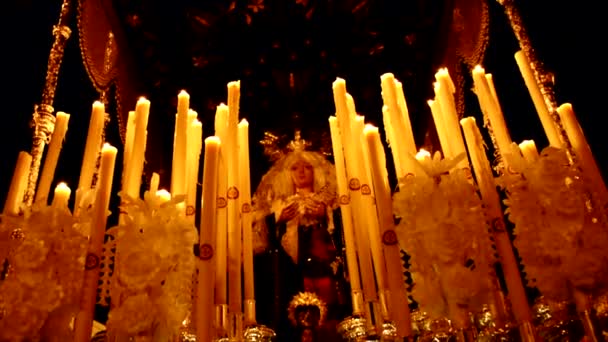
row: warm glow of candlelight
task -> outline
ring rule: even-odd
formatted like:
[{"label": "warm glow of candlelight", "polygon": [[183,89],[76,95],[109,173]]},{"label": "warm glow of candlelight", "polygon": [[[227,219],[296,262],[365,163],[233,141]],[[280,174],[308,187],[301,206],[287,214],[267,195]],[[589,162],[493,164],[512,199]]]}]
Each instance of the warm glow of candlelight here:
[{"label": "warm glow of candlelight", "polygon": [[189,106],[190,96],[185,90],[181,90],[178,95],[177,106],[177,111],[174,132],[173,161],[172,159],[171,188],[171,192],[174,196],[186,194],[186,173],[188,154],[187,150],[189,121]]},{"label": "warm glow of candlelight", "polygon": [[45,159],[44,164],[37,189],[36,188],[35,201],[36,203],[47,200],[56,168],[63,142],[67,131],[70,115],[63,112],[58,112],[56,115],[56,121],[47,153]]},{"label": "warm glow of candlelight", "polygon": [[195,323],[197,339],[201,341],[212,341],[214,329],[214,315],[215,311],[214,300],[214,289],[216,273],[222,272],[222,270],[215,270],[215,259],[217,256],[214,248],[216,240],[215,235],[217,231],[216,228],[217,191],[218,173],[221,145],[220,137],[212,136],[205,139],[204,144],[205,148],[202,181],[202,195],[200,208],[201,222],[199,238],[198,285],[195,307],[195,313],[196,321]]},{"label": "warm glow of candlelight", "polygon": [[56,187],[54,193],[53,201],[52,202],[52,206],[56,208],[67,209],[71,193],[71,189],[64,182],[60,182]]},{"label": "warm glow of candlelight", "polygon": [[525,160],[529,163],[535,162],[539,157],[539,154],[534,141],[532,140],[523,140],[519,145],[520,150]]},{"label": "warm glow of candlelight", "polygon": [[[102,149],[100,168],[95,200],[93,207],[93,220],[89,242],[89,247],[87,257],[87,268],[85,272],[83,287],[81,292],[80,309],[75,319],[74,326],[74,342],[90,342],[100,271],[100,265],[106,228],[113,178],[117,149],[106,143]],[[89,266],[89,260],[97,260],[95,264]]]},{"label": "warm glow of candlelight", "polygon": [[[466,151],[460,127],[458,120],[459,116],[457,112],[454,96],[455,89],[454,84],[446,68],[442,68],[436,73],[437,87],[441,111],[442,121],[445,126],[445,132],[448,138],[451,151],[450,158],[454,158],[459,155],[466,154]],[[463,158],[458,165],[460,169],[469,167],[467,158]]]},{"label": "warm glow of candlelight", "polygon": [[[227,209],[226,205],[227,201],[226,197],[228,188],[227,169],[227,152],[223,147],[220,152],[218,163],[217,198],[217,210],[216,227],[217,231],[216,236],[216,253],[215,304],[220,305],[228,304],[227,295],[227,256],[228,252],[227,239]],[[221,104],[216,107],[215,124],[215,135],[221,141],[226,141],[228,114],[228,108],[225,104]]]},{"label": "warm glow of candlelight", "polygon": [[76,211],[78,213],[81,199],[87,190],[91,189],[93,176],[95,172],[95,168],[101,147],[102,143],[102,137],[104,128],[105,114],[105,107],[103,103],[99,101],[95,101],[92,106],[92,110],[85,147],[81,168],[79,182],[76,194]]},{"label": "warm glow of candlelight", "polygon": [[156,196],[159,200],[159,202],[161,205],[170,201],[172,196],[171,197],[171,193],[165,189],[159,189],[161,190],[157,190],[155,194]]},{"label": "warm glow of candlelight", "polygon": [[9,188],[5,202],[3,212],[6,215],[18,215],[20,212],[20,207],[23,202],[23,198],[27,187],[27,180],[29,173],[32,160],[32,156],[28,152],[21,151],[19,153],[12,179]]},{"label": "warm glow of candlelight", "polygon": [[428,159],[432,158],[431,157],[431,153],[428,151],[422,148],[416,153],[416,154],[415,158],[420,161]]}]

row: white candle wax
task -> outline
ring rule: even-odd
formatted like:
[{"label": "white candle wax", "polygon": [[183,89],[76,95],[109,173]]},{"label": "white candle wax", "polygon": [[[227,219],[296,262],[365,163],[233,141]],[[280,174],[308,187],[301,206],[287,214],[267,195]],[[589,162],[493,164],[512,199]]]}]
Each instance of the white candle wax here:
[{"label": "white candle wax", "polygon": [[174,196],[186,194],[186,174],[187,152],[187,139],[188,127],[189,101],[190,97],[186,91],[182,90],[178,95],[177,113],[175,125],[173,155],[171,181],[171,192]]},{"label": "white candle wax", "polygon": [[31,155],[24,151],[19,152],[19,153],[12,179],[9,188],[3,209],[3,213],[7,215],[18,215],[20,212],[20,207],[23,202],[23,198],[26,190],[28,177],[32,160]]},{"label": "white candle wax", "polygon": [[526,161],[530,163],[534,162],[539,158],[539,154],[534,141],[532,140],[523,140],[519,145],[520,150]]},{"label": "white candle wax", "polygon": [[59,209],[67,209],[71,193],[71,189],[64,182],[60,182],[56,187],[54,193],[53,201],[52,202],[52,206]]},{"label": "white candle wax", "polygon": [[56,121],[47,153],[45,159],[37,190],[35,196],[35,202],[39,202],[43,200],[47,200],[52,182],[54,177],[59,156],[66,133],[70,116],[69,114],[62,112],[58,112],[56,115]]},{"label": "white candle wax", "polygon": [[99,101],[95,101],[92,106],[92,110],[85,147],[81,168],[79,182],[76,194],[76,210],[78,210],[81,198],[87,190],[91,189],[93,176],[102,142],[102,138],[105,119],[105,107],[103,103]]}]

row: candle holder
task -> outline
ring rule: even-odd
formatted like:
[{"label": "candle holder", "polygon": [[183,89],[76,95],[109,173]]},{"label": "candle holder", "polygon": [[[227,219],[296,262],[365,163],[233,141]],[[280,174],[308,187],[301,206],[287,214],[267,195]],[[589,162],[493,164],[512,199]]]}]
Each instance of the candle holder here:
[{"label": "candle holder", "polygon": [[518,330],[516,326],[508,322],[502,324],[496,321],[496,319],[489,305],[483,305],[481,311],[475,315],[475,324],[478,331],[477,341],[481,342],[500,341],[511,341],[517,338],[518,334]]},{"label": "candle holder", "polygon": [[271,328],[261,325],[256,324],[246,328],[244,334],[244,342],[269,342],[274,341],[276,337],[276,333]]},{"label": "candle holder", "polygon": [[367,336],[366,329],[366,322],[364,318],[359,316],[352,316],[348,317],[338,324],[338,333],[347,341],[352,342],[361,341],[365,341],[365,337]]},{"label": "candle holder", "polygon": [[546,341],[570,340],[573,341],[581,340],[584,336],[584,332],[582,327],[576,316],[576,311],[570,303],[563,301],[559,302],[549,300],[541,296],[535,302],[532,308],[535,323],[539,337]]}]

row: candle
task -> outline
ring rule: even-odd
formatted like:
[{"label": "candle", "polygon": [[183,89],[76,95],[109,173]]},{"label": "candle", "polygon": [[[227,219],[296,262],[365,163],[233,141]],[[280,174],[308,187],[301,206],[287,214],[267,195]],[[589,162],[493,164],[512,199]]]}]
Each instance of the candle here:
[{"label": "candle", "polygon": [[498,99],[497,94],[493,80],[493,78],[492,74],[488,73],[486,73],[485,76],[490,91],[492,96],[498,104]]},{"label": "candle", "polygon": [[100,264],[107,221],[109,204],[111,193],[117,148],[105,143],[102,149],[100,168],[95,201],[93,207],[93,218],[88,251],[86,259],[84,281],[81,296],[80,307],[74,322],[74,342],[86,342],[90,341],[99,278]]},{"label": "candle", "polygon": [[56,186],[52,203],[52,207],[59,209],[68,209],[68,202],[71,194],[71,190],[65,182],[61,182]]},{"label": "candle", "polygon": [[160,206],[161,205],[170,201],[172,196],[171,197],[171,193],[165,189],[160,189],[155,192],[155,194],[159,201]]},{"label": "candle", "polygon": [[527,87],[540,120],[550,145],[554,147],[561,148],[562,144],[557,128],[551,117],[551,113],[550,113],[535,77],[529,61],[524,52],[521,50],[515,53],[515,58],[521,74]]},{"label": "candle", "polygon": [[[217,210],[216,227],[217,231],[216,236],[216,271],[215,302],[216,305],[228,305],[227,296],[227,201],[226,197],[228,188],[226,151],[221,149],[219,158],[217,190]],[[228,115],[228,108],[225,104],[221,104],[216,108],[215,125],[215,135],[222,141],[226,141],[226,135]]]},{"label": "candle", "polygon": [[357,255],[358,253],[354,234],[352,210],[350,203],[350,198],[347,183],[347,176],[345,166],[344,154],[341,142],[340,132],[338,126],[338,122],[336,116],[330,116],[329,120],[334,159],[336,171],[337,186],[340,208],[342,215],[342,222],[346,253],[346,260],[351,290],[352,297],[353,315],[360,315],[364,313],[364,309],[361,297],[361,281],[359,271],[359,265]]},{"label": "candle", "polygon": [[240,180],[241,198],[241,210],[243,238],[243,265],[244,287],[244,299],[246,303],[244,321],[247,326],[256,322],[255,316],[254,298],[254,274],[253,251],[251,194],[250,175],[249,136],[248,132],[249,128],[248,120],[242,119],[238,126],[239,156],[239,166],[241,169]]},{"label": "candle", "polygon": [[416,148],[412,129],[406,105],[401,83],[398,82],[391,73],[386,73],[381,76],[382,95],[384,103],[387,106],[390,117],[389,124],[393,126],[391,129],[395,132],[395,136],[401,138],[397,144],[396,140],[391,146],[391,149],[397,149],[399,157],[399,161],[404,165],[402,170],[406,174],[396,174],[399,179],[414,171],[414,164],[407,154],[414,155],[416,152]]},{"label": "candle", "polygon": [[186,173],[187,151],[188,116],[189,112],[189,102],[190,96],[186,91],[182,90],[178,95],[177,111],[175,125],[173,155],[171,181],[171,192],[173,196],[184,195],[186,194]]},{"label": "candle", "polygon": [[3,212],[6,215],[19,215],[20,211],[20,207],[23,202],[23,198],[26,190],[28,177],[32,160],[31,154],[21,151],[19,153],[15,168],[4,205]]},{"label": "candle", "polygon": [[420,161],[428,160],[431,159],[431,153],[426,150],[421,148],[416,154],[415,158]]},{"label": "candle", "polygon": [[[448,137],[443,120],[443,116],[441,112],[441,108],[438,100],[430,100],[427,102],[431,110],[432,115],[443,154],[444,157],[449,157],[453,155],[450,149],[449,137]],[[435,87],[438,93],[438,87],[439,86]]]},{"label": "candle", "polygon": [[374,193],[380,224],[380,229],[379,234],[382,238],[383,247],[386,265],[388,286],[390,293],[390,300],[388,304],[392,319],[395,323],[398,335],[403,338],[411,335],[411,321],[406,290],[402,272],[400,249],[396,239],[396,234],[394,230],[394,223],[391,194],[386,167],[386,162],[383,148],[378,130],[378,128],[371,125],[366,125],[364,132],[367,143],[374,189]]},{"label": "candle", "polygon": [[214,257],[215,233],[217,201],[217,188],[219,164],[221,144],[219,137],[212,136],[205,139],[204,143],[205,147],[202,182],[202,194],[200,210],[201,222],[199,238],[198,285],[195,310],[196,314],[196,332],[197,340],[204,341],[212,341],[214,336],[213,331],[214,316],[215,308],[213,304],[214,300],[214,279],[216,275]]},{"label": "candle", "polygon": [[608,192],[601,172],[598,166],[580,125],[570,103],[564,103],[558,107],[557,111],[561,119],[562,124],[571,143],[578,162],[584,174],[589,180],[594,191],[598,195],[601,202],[601,207],[605,207],[608,203]]},{"label": "candle", "polygon": [[[361,159],[363,152],[361,144],[362,132],[356,133],[354,127],[356,119],[356,111],[352,97],[347,93],[344,80],[338,78],[333,84],[334,102],[336,106],[336,114],[345,157],[346,169],[353,209],[354,233],[358,250],[360,272],[362,283],[364,301],[370,304],[378,302],[378,296],[375,279],[367,223],[369,219],[368,215],[369,203],[363,197],[363,189],[370,193],[371,188],[366,177],[366,172]],[[367,325],[368,329],[381,329],[380,324],[381,320],[377,305],[368,305],[366,309]],[[373,315],[369,310],[375,311]]]},{"label": "candle", "polygon": [[121,180],[124,186],[126,179],[126,174],[129,169],[129,163],[132,154],[133,146],[133,142],[135,133],[135,129],[136,111],[129,111],[128,116],[127,125],[125,135],[124,147],[123,156],[123,163],[122,178]]},{"label": "candle", "polygon": [[[462,135],[458,121],[459,116],[456,110],[455,100],[453,95],[455,88],[447,69],[443,68],[436,73],[436,77],[440,102],[441,112],[446,133],[449,142],[452,155],[451,158],[454,158],[462,154],[466,155],[466,151]],[[469,168],[468,160],[465,156],[458,164],[458,168]]]},{"label": "candle", "polygon": [[397,139],[395,136],[395,132],[391,123],[390,118],[390,113],[387,106],[385,104],[382,108],[384,128],[387,139],[388,144],[391,150],[395,171],[398,179],[407,173],[403,169],[403,164],[401,161],[398,150],[399,150],[398,145]]},{"label": "candle", "polygon": [[478,65],[472,70],[475,89],[481,109],[487,117],[490,123],[491,129],[497,144],[498,150],[505,160],[508,159],[507,156],[510,152],[512,141],[506,125],[502,111],[492,92],[486,78],[484,69]]},{"label": "candle", "polygon": [[46,201],[48,197],[52,181],[54,177],[59,156],[67,129],[70,115],[61,111],[56,114],[56,121],[47,153],[45,159],[37,190],[35,196],[35,202]]},{"label": "candle", "polygon": [[513,313],[518,323],[522,324],[531,322],[531,312],[525,292],[509,236],[505,228],[504,218],[502,212],[500,198],[497,192],[490,163],[486,156],[482,137],[473,117],[468,117],[461,120],[461,123],[467,143],[469,154],[471,159],[484,206],[487,212],[486,214],[492,225],[491,230],[499,257],[512,306]]},{"label": "candle", "polygon": [[102,137],[104,128],[105,116],[105,108],[103,103],[99,101],[95,101],[93,104],[83,158],[81,167],[79,183],[76,193],[76,212],[79,211],[80,202],[85,192],[91,189],[93,176],[102,142]]},{"label": "candle", "polygon": [[135,131],[133,137],[133,141],[131,155],[128,164],[129,168],[126,174],[126,181],[123,186],[123,190],[125,194],[133,198],[139,198],[140,196],[141,179],[143,171],[147,138],[147,129],[150,106],[150,101],[142,97],[138,101],[136,106],[135,123]]},{"label": "candle", "polygon": [[222,140],[225,147],[227,158],[228,190],[227,194],[228,204],[227,210],[228,250],[228,300],[229,312],[236,314],[242,312],[242,287],[241,283],[242,261],[242,229],[240,219],[240,201],[241,203],[239,184],[238,145],[238,133],[237,131],[239,111],[240,87],[240,81],[236,81],[228,83],[228,120],[226,136],[226,140]]},{"label": "candle", "polygon": [[533,140],[523,140],[519,145],[520,150],[525,159],[528,163],[532,163],[536,161],[539,157],[539,153],[538,152],[535,144]]},{"label": "candle", "polygon": [[[188,166],[186,171],[187,177],[186,186],[187,184],[187,197],[186,202],[187,206],[186,213],[188,219],[194,224],[195,219],[197,188],[197,183],[202,145],[202,123],[194,117],[188,132]],[[196,112],[191,112],[195,114],[196,116]]]}]

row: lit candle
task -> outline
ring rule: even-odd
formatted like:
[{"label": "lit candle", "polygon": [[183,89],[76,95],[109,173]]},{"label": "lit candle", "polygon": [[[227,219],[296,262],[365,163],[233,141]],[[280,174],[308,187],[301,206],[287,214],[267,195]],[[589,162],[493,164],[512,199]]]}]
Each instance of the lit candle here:
[{"label": "lit candle", "polygon": [[520,150],[524,158],[528,163],[532,163],[536,161],[539,157],[539,153],[538,152],[535,144],[533,140],[523,140],[519,145]]},{"label": "lit candle", "polygon": [[[187,207],[186,212],[187,217],[193,224],[195,220],[198,175],[199,171],[200,157],[202,146],[202,124],[198,119],[194,118],[190,125],[190,128],[188,132],[188,166],[186,172],[187,177],[186,188],[187,196],[186,203]],[[196,116],[196,112],[193,112]]]},{"label": "lit candle", "polygon": [[52,207],[59,209],[68,209],[68,202],[71,194],[71,190],[65,182],[61,182],[56,186],[52,203]]},{"label": "lit candle", "polygon": [[103,103],[99,101],[95,101],[93,104],[83,158],[81,167],[79,183],[76,193],[76,212],[78,212],[82,196],[90,189],[91,189],[93,176],[102,143],[102,137],[104,128],[105,116],[105,107]]},{"label": "lit candle", "polygon": [[[226,198],[228,187],[226,151],[223,147],[220,152],[218,171],[217,194],[217,211],[216,226],[217,230],[216,237],[216,268],[215,301],[216,305],[228,305],[227,294],[227,198]],[[228,115],[228,108],[225,104],[221,104],[216,108],[215,125],[215,135],[222,141],[226,141],[226,135]]]},{"label": "lit candle", "polygon": [[125,138],[123,156],[123,162],[122,179],[123,188],[126,180],[126,174],[129,169],[129,162],[131,158],[133,147],[135,131],[135,127],[136,113],[135,111],[129,111],[128,116],[127,124],[125,134]]},{"label": "lit candle", "polygon": [[188,116],[189,112],[189,102],[190,96],[186,91],[182,90],[178,95],[177,112],[175,125],[173,155],[171,181],[171,192],[173,196],[184,195],[186,194],[186,173],[187,151]]},{"label": "lit candle", "polygon": [[9,188],[5,202],[3,213],[6,215],[19,215],[20,211],[20,207],[23,202],[23,198],[26,190],[28,177],[32,160],[31,154],[21,151],[19,153],[12,179]]},{"label": "lit candle", "polygon": [[[442,153],[444,157],[451,157],[452,153],[450,149],[450,144],[448,135],[443,120],[443,116],[441,112],[441,108],[438,100],[430,100],[427,102],[431,110],[432,115],[435,126],[441,147]],[[434,88],[438,91],[438,85]]]},{"label": "lit candle", "polygon": [[344,152],[344,157],[353,210],[354,233],[358,250],[359,262],[364,298],[366,302],[377,301],[378,297],[374,277],[372,260],[371,255],[370,243],[365,224],[366,220],[364,206],[362,202],[361,185],[365,182],[361,179],[365,174],[361,160],[362,153],[360,143],[361,136],[355,135],[352,126],[355,120],[356,112],[353,107],[354,103],[349,103],[349,95],[346,91],[345,81],[338,77],[332,86],[336,110],[336,114],[341,141]]},{"label": "lit candle", "polygon": [[487,81],[485,71],[480,65],[477,65],[472,72],[473,76],[475,91],[477,95],[481,109],[488,118],[494,137],[498,146],[498,149],[504,161],[508,161],[508,154],[510,153],[512,141],[506,125],[502,111],[497,100],[492,93],[492,91]]},{"label": "lit candle", "polygon": [[597,193],[602,207],[608,204],[608,192],[601,172],[598,166],[580,125],[570,103],[564,103],[558,107],[557,111],[560,117],[566,133],[578,160],[578,162],[585,175],[590,181],[593,188],[593,192]]},{"label": "lit candle", "polygon": [[387,105],[382,106],[383,120],[385,133],[389,147],[390,147],[394,166],[397,177],[399,179],[407,173],[404,170],[399,154],[398,142],[395,136],[395,132],[391,123],[390,118],[390,113]]},{"label": "lit candle", "polygon": [[228,189],[227,197],[228,201],[227,213],[228,247],[228,300],[229,312],[236,314],[242,312],[242,287],[241,283],[242,261],[242,229],[240,219],[240,201],[241,203],[239,184],[238,145],[238,123],[240,91],[240,81],[228,82],[228,119],[226,139],[222,141],[227,153],[227,159]]},{"label": "lit candle", "polygon": [[245,302],[244,319],[245,325],[250,325],[256,323],[255,312],[253,250],[251,192],[250,175],[249,136],[248,132],[249,128],[248,120],[242,119],[238,126],[239,150],[239,166],[241,169],[240,180],[241,198],[241,210],[243,242],[243,265],[244,287],[244,298]]},{"label": "lit candle", "polygon": [[[466,155],[466,151],[459,123],[458,124],[459,116],[457,112],[453,93],[455,92],[454,84],[453,83],[446,68],[442,68],[435,74],[438,87],[438,93],[440,101],[441,112],[445,126],[445,131],[449,139],[452,154],[451,159],[462,154]],[[467,158],[463,158],[458,164],[458,168],[468,168],[469,167]]]},{"label": "lit candle", "polygon": [[56,115],[56,121],[47,153],[45,159],[37,190],[35,196],[35,202],[47,201],[52,181],[54,177],[59,156],[66,133],[70,116],[69,114],[62,112],[58,112]]},{"label": "lit candle", "polygon": [[157,198],[158,198],[160,206],[161,205],[170,201],[172,196],[171,197],[171,193],[165,189],[160,189],[155,192]]},{"label": "lit candle", "polygon": [[396,239],[396,234],[394,230],[394,221],[392,203],[392,199],[386,167],[386,161],[384,151],[378,130],[378,128],[371,125],[366,125],[364,132],[366,138],[369,156],[374,189],[374,193],[380,224],[379,236],[382,236],[383,249],[386,264],[388,288],[390,292],[390,300],[388,304],[392,319],[395,323],[398,335],[403,338],[411,335],[411,321],[408,303],[407,293],[403,279],[402,270],[402,263],[400,249]]},{"label": "lit candle", "polygon": [[428,160],[431,159],[431,153],[424,149],[420,149],[416,154],[415,158],[420,161]]},{"label": "lit candle", "polygon": [[556,126],[552,119],[538,84],[535,77],[529,61],[524,52],[521,50],[515,53],[515,58],[518,66],[533,102],[550,145],[554,147],[560,148],[563,146]]},{"label": "lit candle", "polygon": [[514,315],[518,323],[531,323],[531,313],[522,280],[519,271],[517,262],[514,255],[510,239],[506,230],[502,212],[500,198],[496,189],[496,185],[489,160],[487,158],[485,153],[483,140],[480,132],[473,117],[468,117],[461,120],[461,123],[467,143],[469,154],[471,159],[484,206],[487,212],[486,214],[492,225],[491,229],[503,271]]},{"label": "lit candle", "polygon": [[107,221],[113,178],[117,149],[106,143],[102,149],[99,177],[96,189],[96,197],[93,206],[93,218],[88,251],[85,264],[85,272],[79,311],[75,319],[74,326],[74,342],[90,342],[92,327],[100,270],[100,264]]},{"label": "lit candle", "polygon": [[415,168],[411,158],[407,156],[416,154],[416,148],[413,134],[401,83],[398,82],[391,73],[386,73],[381,76],[382,95],[384,104],[388,109],[388,114],[391,116],[389,122],[394,132],[394,136],[400,138],[399,142],[395,142],[391,145],[391,149],[397,149],[400,163],[402,164],[404,174],[396,174],[399,179],[406,176],[409,173],[413,173]]},{"label": "lit candle", "polygon": [[129,168],[126,174],[126,181],[122,188],[125,194],[133,198],[139,198],[140,196],[141,178],[143,171],[147,138],[147,129],[150,106],[150,101],[142,97],[138,101],[136,106],[135,123],[135,131],[133,137],[133,141],[131,155],[128,164]]},{"label": "lit candle", "polygon": [[214,251],[216,227],[217,191],[218,174],[221,144],[220,139],[214,135],[205,139],[204,143],[205,147],[202,182],[202,195],[200,208],[201,222],[199,238],[198,285],[195,310],[196,312],[196,332],[197,340],[204,341],[212,341],[214,336],[213,332],[214,314],[215,310],[214,303],[214,287],[216,274],[214,257],[216,257]]},{"label": "lit candle", "polygon": [[337,187],[340,207],[342,215],[342,222],[346,253],[346,260],[350,283],[352,297],[353,315],[362,315],[365,311],[364,304],[361,297],[361,281],[359,271],[359,265],[357,256],[358,252],[355,240],[352,211],[347,183],[347,176],[345,166],[344,154],[341,141],[337,118],[331,115],[329,119],[334,159],[336,169]]}]

